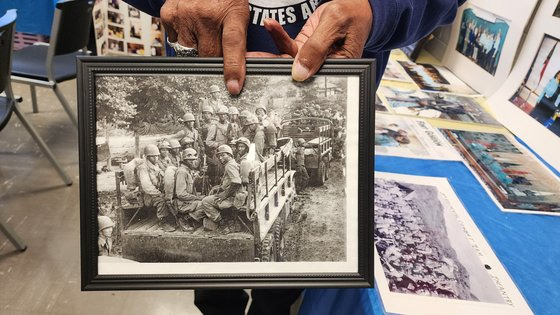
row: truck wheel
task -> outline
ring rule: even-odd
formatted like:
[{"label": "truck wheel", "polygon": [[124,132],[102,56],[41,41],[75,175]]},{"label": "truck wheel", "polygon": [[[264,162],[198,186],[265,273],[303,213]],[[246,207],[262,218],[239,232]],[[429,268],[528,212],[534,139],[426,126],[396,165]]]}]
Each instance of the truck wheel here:
[{"label": "truck wheel", "polygon": [[284,235],[284,221],[283,219],[279,219],[279,221],[275,224],[274,229],[274,243],[275,261],[280,261],[278,262],[284,261],[284,250],[285,246]]},{"label": "truck wheel", "polygon": [[274,244],[274,235],[270,233],[269,233],[262,242],[261,251],[261,261],[264,262],[272,262],[276,261],[276,258]]},{"label": "truck wheel", "polygon": [[322,186],[324,184],[325,180],[325,171],[326,173],[325,163],[321,161],[318,166],[317,171],[316,178],[316,182],[318,186]]}]

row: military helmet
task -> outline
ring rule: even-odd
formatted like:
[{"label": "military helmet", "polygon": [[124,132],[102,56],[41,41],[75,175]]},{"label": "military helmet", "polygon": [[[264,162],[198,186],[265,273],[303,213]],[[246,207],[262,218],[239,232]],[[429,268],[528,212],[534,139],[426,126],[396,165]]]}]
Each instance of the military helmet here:
[{"label": "military helmet", "polygon": [[196,150],[192,148],[188,148],[183,151],[182,156],[183,160],[197,160],[198,158],[198,156]]},{"label": "military helmet", "polygon": [[230,146],[223,144],[225,145],[220,145],[217,149],[216,154],[218,155],[222,153],[227,153],[231,155],[233,158],[233,152]]},{"label": "military helmet", "polygon": [[237,108],[233,106],[229,107],[229,111],[228,109],[230,115],[239,115],[239,112]]},{"label": "military helmet", "polygon": [[191,137],[183,137],[185,138],[181,139],[180,143],[184,144],[193,143],[196,141]]},{"label": "military helmet", "polygon": [[158,149],[170,149],[171,147],[170,143],[166,140],[161,141],[158,145]]},{"label": "military helmet", "polygon": [[247,116],[251,115],[250,111],[246,110],[242,110],[240,114],[239,113],[239,117],[249,117]]},{"label": "military helmet", "polygon": [[157,146],[153,144],[148,144],[144,149],[144,155],[147,156],[159,156],[160,154],[159,150]]},{"label": "military helmet", "polygon": [[169,139],[168,141],[170,145],[170,148],[174,149],[175,148],[180,148],[181,146],[178,140],[174,139]]},{"label": "military helmet", "polygon": [[228,112],[229,112],[227,107],[223,105],[219,105],[221,106],[218,106],[217,113],[218,115],[223,114],[228,114]]},{"label": "military helmet", "polygon": [[210,88],[210,93],[219,92],[220,90],[218,86],[216,85],[211,85]]},{"label": "military helmet", "polygon": [[247,146],[247,148],[250,148],[250,141],[245,137],[241,137],[236,141],[236,145],[237,144],[241,143]]},{"label": "military helmet", "polygon": [[213,114],[214,114],[214,110],[211,106],[207,105],[204,105],[206,106],[203,106],[202,110],[203,114],[205,112],[209,112]]},{"label": "military helmet", "polygon": [[251,114],[252,115],[248,115],[246,120],[244,124],[244,126],[250,125],[253,124],[257,124],[259,122],[257,117],[256,116]]},{"label": "military helmet", "polygon": [[259,104],[255,109],[255,114],[259,108],[260,109],[264,110],[265,113],[267,113],[266,107],[262,104]]},{"label": "military helmet", "polygon": [[99,232],[105,229],[110,227],[114,227],[115,224],[114,223],[108,216],[98,216],[98,230]]},{"label": "military helmet", "polygon": [[306,143],[305,139],[303,138],[299,138],[297,141],[299,145],[302,145]]},{"label": "military helmet", "polygon": [[184,121],[182,122],[195,121],[195,118],[193,114],[189,112],[190,113],[186,113],[183,117],[182,120]]}]

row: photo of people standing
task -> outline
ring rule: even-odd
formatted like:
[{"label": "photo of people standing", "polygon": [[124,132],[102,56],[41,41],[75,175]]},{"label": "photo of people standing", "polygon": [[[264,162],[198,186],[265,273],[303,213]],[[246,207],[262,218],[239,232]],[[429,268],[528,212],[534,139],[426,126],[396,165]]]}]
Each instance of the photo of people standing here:
[{"label": "photo of people standing", "polygon": [[560,50],[559,39],[545,35],[538,52],[523,82],[509,101],[514,104],[550,130],[560,137]]},{"label": "photo of people standing", "polygon": [[464,10],[462,18],[456,50],[485,70],[491,74],[495,75],[504,43],[509,29],[509,22],[504,19],[489,12],[473,6]]}]

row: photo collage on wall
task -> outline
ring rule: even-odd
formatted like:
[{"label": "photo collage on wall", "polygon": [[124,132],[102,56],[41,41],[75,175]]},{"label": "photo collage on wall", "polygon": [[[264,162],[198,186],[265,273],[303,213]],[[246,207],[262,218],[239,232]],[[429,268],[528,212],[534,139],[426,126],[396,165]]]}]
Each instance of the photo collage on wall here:
[{"label": "photo collage on wall", "polygon": [[93,13],[98,55],[130,55],[153,56],[165,56],[164,33],[163,28],[159,19],[148,15],[129,5],[121,0],[97,0],[94,6]]}]

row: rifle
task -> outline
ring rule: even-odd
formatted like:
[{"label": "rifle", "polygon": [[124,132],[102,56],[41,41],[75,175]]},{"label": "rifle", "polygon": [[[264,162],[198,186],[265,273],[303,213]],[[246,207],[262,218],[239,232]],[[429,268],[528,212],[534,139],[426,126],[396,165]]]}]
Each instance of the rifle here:
[{"label": "rifle", "polygon": [[[210,185],[208,177],[205,171],[203,171],[202,174],[202,194],[205,196],[207,196],[210,190]],[[207,166],[206,155],[203,155],[203,168],[204,170]]]}]

